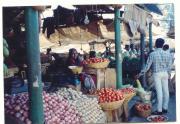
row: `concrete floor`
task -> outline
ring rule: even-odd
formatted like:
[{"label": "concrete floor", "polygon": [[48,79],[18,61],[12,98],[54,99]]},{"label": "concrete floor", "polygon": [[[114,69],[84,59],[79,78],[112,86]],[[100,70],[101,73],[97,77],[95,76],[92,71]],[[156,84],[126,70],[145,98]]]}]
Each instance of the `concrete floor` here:
[{"label": "concrete floor", "polygon": [[[169,113],[165,114],[168,118],[168,122],[175,122],[176,120],[176,98],[174,94],[170,94],[169,107],[168,112]],[[139,117],[133,114],[132,109],[131,109],[134,104],[135,103],[139,100],[139,96],[138,98],[137,96],[133,98],[129,103],[129,110],[130,116],[129,114],[128,122],[132,123],[139,122],[148,122],[146,119],[146,118]],[[154,104],[153,107],[153,111],[157,110],[156,109],[156,106],[158,105]]]}]

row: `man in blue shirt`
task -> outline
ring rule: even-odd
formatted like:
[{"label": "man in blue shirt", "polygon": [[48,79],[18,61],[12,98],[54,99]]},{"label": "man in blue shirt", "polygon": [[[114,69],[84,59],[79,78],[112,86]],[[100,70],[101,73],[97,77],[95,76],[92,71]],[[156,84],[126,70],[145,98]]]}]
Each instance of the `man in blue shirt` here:
[{"label": "man in blue shirt", "polygon": [[145,67],[141,72],[140,74],[142,74],[148,71],[150,67],[152,68],[154,83],[155,83],[155,87],[157,94],[157,110],[151,114],[155,114],[160,115],[164,113],[167,113],[169,100],[169,95],[168,80],[171,70],[172,61],[172,57],[171,57],[170,53],[166,52],[162,49],[164,43],[164,39],[160,38],[159,37],[156,41],[155,46],[156,46],[156,50],[149,55],[146,66]]}]

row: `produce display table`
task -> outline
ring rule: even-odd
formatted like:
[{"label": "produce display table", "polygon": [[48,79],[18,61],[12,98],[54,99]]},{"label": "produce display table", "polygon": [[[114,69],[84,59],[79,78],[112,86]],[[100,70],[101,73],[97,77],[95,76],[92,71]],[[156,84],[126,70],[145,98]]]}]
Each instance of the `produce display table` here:
[{"label": "produce display table", "polygon": [[85,68],[84,72],[90,75],[96,75],[96,79],[97,89],[100,89],[106,87],[116,87],[116,82],[115,84],[116,80],[116,72],[114,68],[107,68],[99,69],[89,68]]},{"label": "produce display table", "polygon": [[12,68],[8,68],[8,70],[9,74],[6,76],[3,77],[5,78],[9,78],[15,76],[13,75],[19,71],[19,68],[18,67],[14,67]]}]

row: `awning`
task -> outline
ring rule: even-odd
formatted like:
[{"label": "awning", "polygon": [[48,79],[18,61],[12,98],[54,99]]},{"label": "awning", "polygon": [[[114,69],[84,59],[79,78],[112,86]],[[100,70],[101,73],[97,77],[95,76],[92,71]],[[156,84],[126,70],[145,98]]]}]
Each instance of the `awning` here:
[{"label": "awning", "polygon": [[163,14],[159,8],[157,4],[136,4],[137,6],[141,8],[150,12],[157,13],[155,14],[163,15]]}]

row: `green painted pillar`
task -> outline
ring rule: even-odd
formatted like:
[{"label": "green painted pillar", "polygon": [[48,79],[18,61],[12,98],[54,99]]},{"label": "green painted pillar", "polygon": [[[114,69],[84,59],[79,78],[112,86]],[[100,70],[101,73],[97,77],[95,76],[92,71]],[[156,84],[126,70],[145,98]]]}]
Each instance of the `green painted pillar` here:
[{"label": "green painted pillar", "polygon": [[149,51],[151,51],[153,47],[152,40],[152,23],[153,22],[149,23]]},{"label": "green painted pillar", "polygon": [[122,87],[122,57],[121,42],[121,34],[120,29],[121,31],[120,18],[120,10],[117,8],[115,8],[115,22],[114,26],[115,32],[115,50],[116,66],[116,88],[118,88],[118,89]]},{"label": "green painted pillar", "polygon": [[38,11],[35,10],[30,7],[27,7],[25,11],[25,24],[26,32],[27,50],[28,68],[28,82],[29,86],[28,86],[30,102],[30,118],[32,122],[32,124],[43,124],[44,122],[43,106],[42,91],[41,72],[40,54],[39,37],[39,30],[38,15]]},{"label": "green painted pillar", "polygon": [[[144,69],[145,65],[145,52],[144,54],[145,46],[145,36],[142,32],[140,35],[140,41],[141,39],[140,43],[141,57],[140,55],[141,59],[140,57],[141,63],[141,70]],[[142,77],[142,83],[144,88],[146,88],[146,79],[144,74]]]}]

